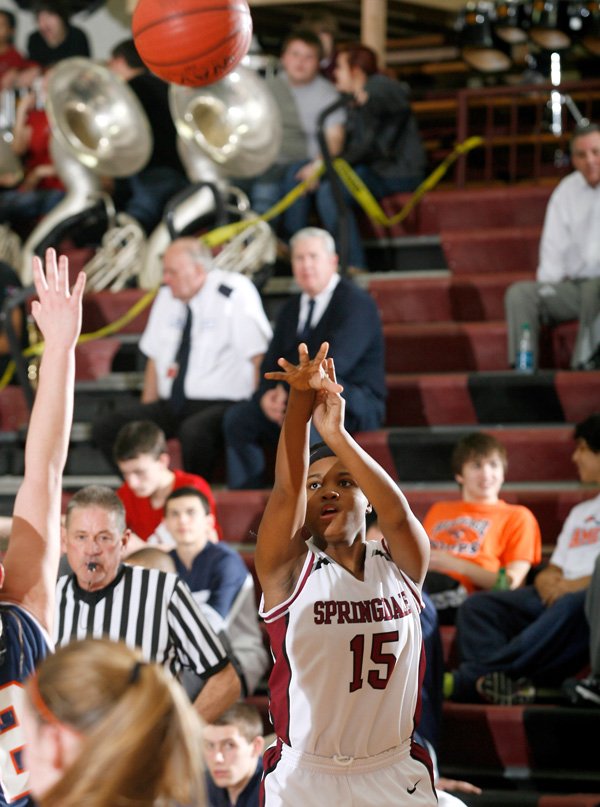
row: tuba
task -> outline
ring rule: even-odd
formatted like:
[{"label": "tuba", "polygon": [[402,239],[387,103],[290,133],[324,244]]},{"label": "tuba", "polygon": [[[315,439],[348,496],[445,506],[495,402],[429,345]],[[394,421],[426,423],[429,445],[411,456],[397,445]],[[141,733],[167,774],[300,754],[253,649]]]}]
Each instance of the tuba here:
[{"label": "tuba", "polygon": [[[190,180],[196,184],[190,193],[173,205],[169,215],[170,223],[164,221],[155,228],[148,241],[144,262],[138,280],[142,288],[152,288],[159,284],[162,276],[161,255],[175,235],[183,232],[193,224],[216,211],[220,195],[227,200],[228,211],[239,218],[254,218],[245,195],[230,186],[228,179],[233,177],[248,178],[264,172],[274,161],[279,151],[282,138],[282,127],[279,109],[264,79],[251,69],[240,65],[223,79],[208,86],[192,88],[171,84],[169,92],[171,112],[179,135],[180,153]],[[263,257],[275,248],[271,227],[259,221],[253,228],[257,238],[263,239],[263,246],[255,251]],[[225,266],[227,257],[220,253],[219,265]]]},{"label": "tuba", "polygon": [[67,225],[95,207],[102,196],[100,176],[127,177],[141,170],[148,160],[152,149],[152,133],[145,113],[137,97],[127,85],[107,68],[86,58],[74,57],[62,61],[52,68],[49,78],[46,107],[52,132],[51,153],[57,172],[66,188],[66,196],[35,228],[24,245],[21,267],[21,277],[24,285],[32,281],[32,257],[43,250],[44,245],[49,245]]}]

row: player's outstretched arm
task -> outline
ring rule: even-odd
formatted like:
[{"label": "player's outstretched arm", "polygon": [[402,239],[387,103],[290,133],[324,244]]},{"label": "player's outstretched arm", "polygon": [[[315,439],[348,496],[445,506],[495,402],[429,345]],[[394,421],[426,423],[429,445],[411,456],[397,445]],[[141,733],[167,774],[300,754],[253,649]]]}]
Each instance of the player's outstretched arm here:
[{"label": "player's outstretched arm", "polygon": [[68,261],[65,255],[58,258],[52,248],[45,255],[45,269],[37,256],[33,260],[33,274],[38,299],[32,303],[32,313],[44,339],[44,349],[39,372],[39,382],[26,438],[24,479],[16,497],[10,541],[4,562],[6,577],[2,598],[21,604],[34,614],[45,627],[50,631],[54,606],[54,594],[60,549],[60,521],[62,474],[67,454],[73,409],[75,369],[75,346],[81,327],[81,304],[85,281],[85,274],[80,272],[73,290],[69,291]]},{"label": "player's outstretched arm", "polygon": [[[386,540],[395,563],[413,580],[421,585],[428,567],[430,543],[424,528],[412,512],[404,495],[389,474],[369,455],[361,447],[346,430],[344,424],[345,402],[339,392],[325,386],[317,393],[313,415],[313,422],[323,439],[355,480],[377,513],[379,525]],[[331,379],[335,380],[334,358],[328,360],[328,372]]]},{"label": "player's outstretched arm", "polygon": [[327,343],[323,343],[315,357],[310,359],[306,345],[299,345],[299,362],[296,366],[280,358],[278,362],[282,370],[265,374],[267,378],[288,383],[291,388],[277,450],[274,485],[259,528],[255,558],[257,572],[265,598],[265,604],[268,610],[289,596],[294,587],[302,559],[306,553],[305,538],[301,529],[304,523],[306,508],[306,478],[308,465],[309,425],[316,391],[325,383],[336,389],[342,389],[328,378],[326,368]]}]

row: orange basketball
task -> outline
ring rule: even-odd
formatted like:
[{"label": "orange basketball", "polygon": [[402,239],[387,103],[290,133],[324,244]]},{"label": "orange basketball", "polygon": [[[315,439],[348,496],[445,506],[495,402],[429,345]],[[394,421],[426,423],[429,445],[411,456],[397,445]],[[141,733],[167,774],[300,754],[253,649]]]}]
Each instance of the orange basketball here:
[{"label": "orange basketball", "polygon": [[252,21],[247,0],[139,0],[132,17],[132,32],[139,55],[151,71],[166,81],[193,87],[211,84],[221,79],[231,71],[246,54],[252,38]]}]

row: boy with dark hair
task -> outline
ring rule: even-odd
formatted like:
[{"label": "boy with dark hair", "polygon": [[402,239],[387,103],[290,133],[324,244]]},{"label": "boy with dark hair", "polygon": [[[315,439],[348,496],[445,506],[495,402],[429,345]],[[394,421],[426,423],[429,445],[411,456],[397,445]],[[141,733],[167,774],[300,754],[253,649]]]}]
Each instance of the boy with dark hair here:
[{"label": "boy with dark hair", "polygon": [[262,761],[262,753],[264,745],[262,719],[256,707],[246,703],[237,703],[204,728],[204,757],[208,771],[206,777],[208,798],[210,807],[259,807],[259,791],[263,768]]},{"label": "boy with dark hair", "polygon": [[203,477],[180,470],[170,470],[169,465],[170,459],[164,432],[153,421],[132,421],[121,428],[117,436],[113,450],[114,459],[124,479],[124,483],[116,493],[124,504],[128,528],[140,539],[130,549],[139,549],[147,542],[168,547],[174,543],[163,522],[165,500],[172,492],[182,487],[198,489],[206,498],[214,521],[217,541],[221,533],[216,520],[216,503],[210,486]]},{"label": "boy with dark hair", "polygon": [[239,554],[225,543],[212,543],[210,538],[214,529],[214,518],[210,512],[207,498],[197,488],[183,487],[171,492],[165,503],[165,523],[177,546],[169,553],[174,562],[177,574],[188,586],[204,615],[225,644],[229,643],[232,657],[238,662],[237,667],[244,689],[244,694],[251,694],[265,672],[268,660],[258,622],[253,579]]},{"label": "boy with dark hair", "polygon": [[37,30],[33,31],[28,38],[27,49],[29,58],[44,68],[49,67],[64,59],[77,56],[82,57],[89,57],[91,53],[88,39],[86,33],[81,29],[72,25],[69,20],[70,15],[66,4],[60,0],[38,0],[33,7],[37,26]]},{"label": "boy with dark hair", "polygon": [[[430,508],[423,522],[431,542],[431,554],[425,587],[437,607],[441,624],[453,624],[457,609],[469,594],[476,590],[490,589],[499,584],[514,590],[522,584],[532,565],[541,562],[541,539],[539,526],[533,513],[524,506],[507,503],[499,498],[507,465],[507,450],[494,436],[484,433],[472,433],[461,439],[454,448],[452,459],[452,470],[463,494],[460,500],[437,502]],[[505,575],[504,581],[499,575],[501,568]]]},{"label": "boy with dark hair", "polygon": [[[459,669],[445,675],[445,694],[457,701],[483,700],[506,705],[534,700],[537,686],[551,687],[559,685],[566,676],[576,673],[588,660],[589,631],[584,612],[586,594],[600,549],[600,494],[575,506],[566,519],[547,567],[538,573],[532,585],[511,591],[492,591],[475,593],[464,602],[457,614],[457,640],[461,662]],[[573,457],[581,482],[600,485],[600,413],[588,418],[576,427],[574,434],[576,444]]]},{"label": "boy with dark hair", "polygon": [[115,193],[117,204],[138,221],[148,235],[160,221],[164,207],[170,199],[187,186],[187,177],[177,149],[177,132],[169,109],[168,84],[150,72],[139,56],[133,40],[128,38],[113,47],[108,64],[109,69],[127,83],[137,97],[145,112],[152,132],[153,146],[149,160],[139,172],[115,182]]}]

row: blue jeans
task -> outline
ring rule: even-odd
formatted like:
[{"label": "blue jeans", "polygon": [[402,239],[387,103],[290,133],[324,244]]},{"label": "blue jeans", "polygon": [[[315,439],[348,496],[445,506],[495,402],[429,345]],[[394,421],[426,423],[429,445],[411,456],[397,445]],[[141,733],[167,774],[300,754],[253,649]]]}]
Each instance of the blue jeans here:
[{"label": "blue jeans", "polygon": [[164,208],[169,200],[188,185],[186,178],[178,170],[168,167],[150,167],[127,179],[130,196],[125,206],[125,211],[135,219],[148,235],[159,224],[162,218]]},{"label": "blue jeans", "polygon": [[475,684],[479,677],[493,671],[502,671],[512,678],[531,677],[536,684],[559,685],[567,676],[577,673],[589,658],[589,628],[584,614],[585,590],[564,595],[547,608],[532,585],[511,591],[489,591],[473,593],[457,610],[457,639],[461,663],[454,675],[453,699],[461,701],[477,700]]},{"label": "blue jeans", "polygon": [[27,191],[20,191],[16,189],[0,190],[0,222],[6,222],[11,224],[34,223],[36,219],[46,215],[64,198],[64,191],[57,189],[34,189]]},{"label": "blue jeans", "polygon": [[[394,193],[407,192],[416,189],[422,180],[422,176],[418,176],[398,178],[388,178],[378,175],[369,167],[365,165],[353,165],[353,169],[366,185],[374,196],[379,199]],[[339,212],[330,180],[325,179],[320,184],[316,192],[316,198],[317,210],[324,227],[333,235],[339,248]],[[343,197],[349,206],[347,211],[348,233],[348,252],[346,264],[361,269],[367,269],[366,259],[357,222],[351,207],[354,203],[353,197],[342,184]]]}]

